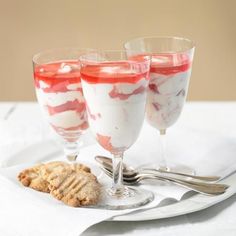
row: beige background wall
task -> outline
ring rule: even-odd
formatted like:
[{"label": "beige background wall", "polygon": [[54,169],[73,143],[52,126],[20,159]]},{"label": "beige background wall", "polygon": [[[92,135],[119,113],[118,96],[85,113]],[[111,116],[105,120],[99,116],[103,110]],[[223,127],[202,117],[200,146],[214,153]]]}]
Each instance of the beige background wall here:
[{"label": "beige background wall", "polygon": [[114,49],[122,48],[122,43],[127,40],[138,36],[173,35],[187,37],[195,40],[197,45],[188,99],[193,100],[236,100],[236,0],[230,0],[40,0],[0,0],[0,101],[25,100],[35,100],[33,83],[31,58],[34,53],[51,48],[69,46]]}]

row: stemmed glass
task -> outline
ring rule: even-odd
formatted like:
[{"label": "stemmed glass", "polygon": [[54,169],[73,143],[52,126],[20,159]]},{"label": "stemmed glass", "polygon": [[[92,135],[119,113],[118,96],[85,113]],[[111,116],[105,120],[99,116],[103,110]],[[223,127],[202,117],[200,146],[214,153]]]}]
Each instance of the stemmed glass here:
[{"label": "stemmed glass", "polygon": [[153,199],[153,194],[148,191],[135,188],[129,188],[123,185],[122,177],[123,167],[122,169],[123,153],[136,141],[142,126],[145,114],[146,96],[146,90],[149,80],[150,56],[143,56],[131,58],[127,58],[125,51],[97,51],[95,52],[86,54],[80,57],[81,65],[81,80],[85,98],[89,124],[92,132],[99,144],[113,155],[113,182],[112,187],[104,190],[100,205],[104,208],[111,209],[124,209],[138,207],[147,203]]},{"label": "stemmed glass", "polygon": [[68,160],[75,161],[78,155],[80,143],[78,142],[81,135],[88,127],[85,103],[82,90],[80,76],[80,68],[79,57],[87,51],[74,48],[62,48],[60,49],[53,49],[39,53],[33,57],[34,79],[37,98],[40,105],[47,120],[56,132],[62,139],[64,143],[64,152]]},{"label": "stemmed glass", "polygon": [[191,173],[193,173],[193,170],[186,166],[182,165],[167,165],[166,160],[165,140],[166,130],[176,122],[180,115],[186,99],[191,71],[194,52],[195,47],[193,41],[184,38],[172,37],[148,37],[144,38],[137,38],[125,43],[125,49],[129,55],[139,54],[140,55],[151,55],[152,59],[150,69],[150,81],[148,91],[146,117],[150,125],[159,130],[160,134],[161,148],[161,157],[159,165],[155,164],[155,168],[160,168],[166,170],[170,170]]}]

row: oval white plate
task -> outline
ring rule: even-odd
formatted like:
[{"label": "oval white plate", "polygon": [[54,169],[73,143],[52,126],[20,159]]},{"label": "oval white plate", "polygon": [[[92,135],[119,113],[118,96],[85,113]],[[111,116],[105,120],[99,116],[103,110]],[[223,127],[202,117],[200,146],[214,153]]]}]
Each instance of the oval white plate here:
[{"label": "oval white plate", "polygon": [[[202,210],[218,203],[225,200],[231,196],[236,193],[236,172],[230,176],[224,179],[221,183],[229,184],[230,186],[224,194],[217,196],[207,196],[200,194],[196,194],[192,196],[178,202],[168,205],[157,207],[143,211],[136,210],[138,211],[125,215],[117,216],[110,219],[113,221],[143,221],[150,220],[167,218],[185,214],[194,212]],[[60,146],[55,141],[50,140],[39,143],[34,144],[36,145],[31,145],[16,153],[9,158],[5,161],[1,162],[3,166],[12,166],[20,164],[33,163],[58,158],[63,156],[62,150],[60,150]],[[94,157],[92,154],[90,160],[86,160],[81,157],[84,161],[91,163]]]},{"label": "oval white plate", "polygon": [[214,205],[230,197],[236,193],[236,174],[234,174],[220,182],[230,185],[230,186],[224,194],[217,196],[208,196],[200,194],[196,194],[184,200],[168,205],[151,209],[145,211],[128,214],[127,215],[117,216],[112,219],[112,221],[142,221],[167,218],[173,217],[194,212],[202,210]]}]

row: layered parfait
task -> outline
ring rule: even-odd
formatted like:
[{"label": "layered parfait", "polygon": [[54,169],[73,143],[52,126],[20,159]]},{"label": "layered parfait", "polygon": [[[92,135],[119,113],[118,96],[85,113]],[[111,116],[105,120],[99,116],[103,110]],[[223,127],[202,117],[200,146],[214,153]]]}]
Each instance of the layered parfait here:
[{"label": "layered parfait", "polygon": [[178,118],[181,112],[186,98],[189,80],[191,73],[191,62],[187,54],[177,53],[157,54],[152,55],[152,61],[150,71],[150,82],[148,90],[147,107],[147,119],[150,124],[154,127],[158,129],[163,131],[167,128],[174,124]]},{"label": "layered parfait", "polygon": [[41,65],[36,65],[34,69],[34,75],[37,99],[51,125],[59,135],[61,135],[66,140],[70,142],[76,141],[81,133],[88,128],[88,124],[86,114],[85,101],[83,95],[81,84],[80,73],[80,66],[79,62],[75,60],[69,61],[61,61],[49,63]]},{"label": "layered parfait", "polygon": [[103,148],[113,153],[123,152],[131,146],[136,140],[141,129],[145,113],[146,97],[146,90],[149,80],[149,61],[145,62],[142,66],[136,62],[118,61],[120,62],[105,62],[93,65],[84,63],[86,64],[81,67],[81,73],[82,85],[86,102],[89,125],[97,140]]}]

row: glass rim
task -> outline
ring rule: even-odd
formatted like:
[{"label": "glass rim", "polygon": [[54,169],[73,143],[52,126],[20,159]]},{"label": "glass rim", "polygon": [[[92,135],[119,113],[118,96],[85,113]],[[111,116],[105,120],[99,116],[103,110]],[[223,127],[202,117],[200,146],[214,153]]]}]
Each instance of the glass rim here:
[{"label": "glass rim", "polygon": [[[175,36],[143,36],[145,37],[140,37],[134,38],[128,41],[127,41],[123,44],[125,49],[127,50],[127,46],[126,46],[127,44],[138,40],[145,39],[172,39],[185,41],[190,43],[191,45],[192,46],[185,50],[180,50],[175,52],[178,53],[182,53],[190,51],[194,49],[195,49],[196,45],[195,41],[185,37]],[[168,54],[168,53],[168,52],[162,52],[158,52],[158,54]],[[137,50],[133,50],[131,51],[136,51],[137,53]],[[174,52],[169,52],[169,53],[172,53]],[[152,52],[155,53],[157,52]]]},{"label": "glass rim", "polygon": [[[90,62],[96,64],[106,63],[113,62],[125,61],[129,63],[143,64],[144,62],[151,61],[151,55],[146,54],[144,55],[143,56],[144,60],[143,61],[139,61],[133,60],[129,58],[125,59],[119,59],[109,60],[99,61],[91,59],[85,59],[86,55],[88,55],[94,53],[102,54],[102,53],[106,54],[107,53],[123,53],[123,54],[128,56],[127,53],[128,52],[124,49],[107,49],[103,50],[97,49],[93,49],[92,51],[84,54],[79,57],[79,59],[81,62],[84,61]],[[129,50],[132,52],[138,52],[135,50]]]},{"label": "glass rim", "polygon": [[[37,65],[41,65],[46,63],[38,63],[37,61],[40,57],[41,56],[44,54],[51,53],[58,51],[59,53],[60,49],[62,51],[71,50],[75,50],[82,53],[91,52],[95,51],[95,49],[89,48],[70,47],[57,47],[59,48],[55,48],[47,49],[43,50],[37,53],[33,54],[32,59],[33,63]],[[78,56],[78,61],[80,57],[81,56]]]}]

